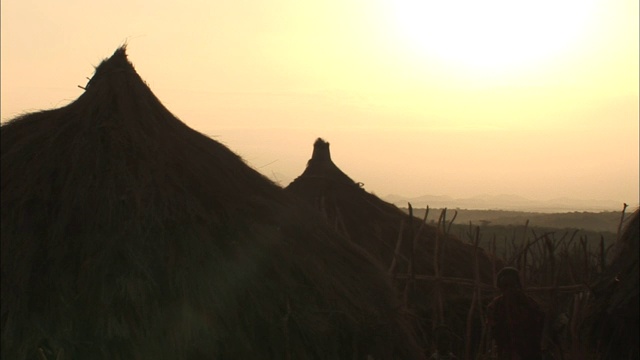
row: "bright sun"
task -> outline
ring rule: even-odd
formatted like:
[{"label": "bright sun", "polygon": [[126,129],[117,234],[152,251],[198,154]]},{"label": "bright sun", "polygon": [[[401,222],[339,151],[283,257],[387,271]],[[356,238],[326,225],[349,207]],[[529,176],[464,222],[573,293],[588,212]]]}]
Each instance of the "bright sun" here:
[{"label": "bright sun", "polygon": [[388,3],[395,18],[400,38],[421,55],[480,72],[509,71],[537,64],[570,49],[573,43],[584,33],[590,18],[594,13],[594,0],[418,0],[390,0]]}]

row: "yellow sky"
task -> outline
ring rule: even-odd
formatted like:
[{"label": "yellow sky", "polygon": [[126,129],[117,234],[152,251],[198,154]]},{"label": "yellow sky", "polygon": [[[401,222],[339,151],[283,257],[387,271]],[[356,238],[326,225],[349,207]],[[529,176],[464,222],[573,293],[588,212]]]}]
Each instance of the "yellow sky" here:
[{"label": "yellow sky", "polygon": [[22,112],[61,106],[77,98],[94,67],[126,40],[130,59],[162,102],[182,121],[232,148],[252,166],[285,185],[302,172],[317,136],[330,141],[334,160],[349,176],[380,196],[393,193],[411,196],[430,194],[459,197],[481,194],[516,194],[534,199],[569,197],[581,199],[607,199],[638,205],[638,150],[638,2],[629,0],[479,1],[356,0],[186,1],[116,0],[99,4],[87,1],[2,0],[1,5],[1,115],[3,122]]}]

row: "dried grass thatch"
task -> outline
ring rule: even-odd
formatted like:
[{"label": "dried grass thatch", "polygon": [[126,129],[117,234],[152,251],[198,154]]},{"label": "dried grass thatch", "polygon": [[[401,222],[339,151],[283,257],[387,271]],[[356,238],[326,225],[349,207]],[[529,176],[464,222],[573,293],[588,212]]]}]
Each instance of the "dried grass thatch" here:
[{"label": "dried grass thatch", "polygon": [[601,354],[603,359],[640,359],[640,346],[638,342],[640,325],[639,320],[639,308],[640,270],[639,266],[640,242],[640,210],[636,210],[632,215],[614,249],[615,252],[611,263],[606,270],[593,286],[593,300],[589,307],[585,327],[589,333],[592,343],[596,344],[597,351]]},{"label": "dried grass thatch", "polygon": [[401,315],[396,295],[384,271],[374,265],[374,261],[315,218],[277,186],[253,170],[227,148],[184,125],[159,102],[128,61],[124,47],[99,65],[81,97],[66,107],[19,116],[1,127],[2,359],[53,359],[64,353],[63,359],[317,359],[362,358],[371,353],[377,358],[421,358],[412,334]]},{"label": "dried grass thatch", "polygon": [[[344,233],[347,238],[371,254],[396,277],[403,279],[397,282],[400,291],[405,291],[408,285],[415,289],[404,293],[409,295],[409,305],[420,319],[426,344],[433,336],[427,324],[439,325],[443,322],[452,328],[460,337],[464,336],[472,293],[475,279],[492,287],[495,268],[500,269],[502,262],[478,248],[478,267],[475,263],[476,247],[446,233],[443,228],[425,224],[422,219],[411,217],[394,205],[386,202],[364,189],[360,183],[356,183],[332,162],[328,142],[318,138],[314,144],[313,154],[304,172],[285,189],[311,204],[322,213],[330,224]],[[438,289],[434,289],[435,281],[424,278],[436,276],[454,278],[459,282],[466,282],[467,287],[459,287],[454,281],[438,283]],[[412,285],[409,281],[411,274],[423,281]],[[439,312],[443,315],[442,320],[430,314]],[[436,269],[436,238],[438,259]],[[440,296],[443,289],[447,299]],[[476,319],[476,329],[481,326]],[[434,307],[441,308],[434,312]]]}]

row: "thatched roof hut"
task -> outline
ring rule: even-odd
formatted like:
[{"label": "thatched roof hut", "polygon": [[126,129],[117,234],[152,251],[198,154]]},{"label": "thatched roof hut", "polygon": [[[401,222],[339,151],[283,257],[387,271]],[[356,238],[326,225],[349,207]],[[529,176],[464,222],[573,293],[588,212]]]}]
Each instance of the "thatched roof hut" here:
[{"label": "thatched roof hut", "polygon": [[[438,247],[438,276],[467,280],[466,287],[460,287],[450,282],[440,284],[440,289],[446,288],[446,305],[442,305],[445,319],[426,319],[437,302],[432,281],[423,281],[418,284],[411,300],[419,317],[426,323],[438,323],[444,321],[460,334],[464,329],[471,296],[473,283],[477,274],[481,283],[493,285],[494,268],[500,269],[502,262],[479,248],[477,272],[475,262],[476,250],[474,246],[446,233],[443,228],[424,223],[422,219],[408,216],[404,211],[366,191],[361,184],[354,181],[332,162],[328,143],[320,138],[315,141],[312,156],[303,173],[287,186],[286,190],[311,204],[323,214],[329,224],[345,234],[348,239],[373,255],[395,277],[406,280],[411,272],[417,276],[436,276],[434,250]],[[401,279],[397,283],[400,290],[406,289],[406,281]],[[426,328],[425,337],[430,338],[430,331]]]},{"label": "thatched roof hut", "polygon": [[631,216],[614,248],[614,255],[609,266],[593,286],[593,300],[590,305],[585,326],[590,333],[591,339],[604,359],[640,359],[640,346],[638,342],[640,326],[639,317],[640,270],[639,266],[640,242],[640,210],[636,210]]},{"label": "thatched roof hut", "polygon": [[[320,138],[315,141],[312,156],[303,173],[287,186],[286,190],[311,204],[325,215],[326,219],[338,229],[343,231],[351,240],[372,254],[387,267],[392,263],[400,232],[400,226],[404,221],[400,255],[397,259],[398,265],[397,272],[402,273],[406,271],[410,256],[412,237],[418,234],[415,250],[417,257],[414,265],[416,273],[425,274],[433,274],[433,259],[434,241],[437,235],[442,242],[445,262],[442,266],[442,275],[470,279],[475,279],[474,250],[472,245],[461,241],[456,237],[437,231],[436,226],[425,224],[418,235],[423,219],[408,217],[406,213],[394,205],[386,202],[366,190],[342,171],[331,159],[329,143]],[[494,283],[490,255],[481,250],[479,258],[480,262],[480,280],[489,284]]]},{"label": "thatched roof hut", "polygon": [[66,107],[19,116],[1,127],[2,359],[20,359],[72,359],[316,359],[363,358],[370,353],[376,358],[422,358],[411,332],[402,317],[396,295],[385,274],[374,261],[312,215],[277,186],[246,165],[238,156],[217,142],[189,128],[170,113],[143,82],[121,48],[98,66],[83,95]]}]

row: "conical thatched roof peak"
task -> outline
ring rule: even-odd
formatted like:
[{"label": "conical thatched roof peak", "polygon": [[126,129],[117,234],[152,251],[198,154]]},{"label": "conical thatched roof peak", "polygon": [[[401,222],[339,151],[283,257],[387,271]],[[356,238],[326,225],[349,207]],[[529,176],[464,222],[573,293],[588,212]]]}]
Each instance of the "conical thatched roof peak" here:
[{"label": "conical thatched roof peak", "polygon": [[318,138],[314,143],[314,147],[311,160],[309,161],[318,162],[332,162],[331,159],[330,148],[330,144],[322,139],[323,138]]},{"label": "conical thatched roof peak", "polygon": [[312,156],[308,162],[305,171],[301,174],[299,178],[321,178],[328,181],[340,183],[344,185],[355,186],[360,186],[347,175],[332,161],[330,151],[330,143],[321,138],[316,138],[318,139],[314,142]]},{"label": "conical thatched roof peak", "polygon": [[119,75],[123,75],[133,80],[129,85],[134,85],[137,81],[144,83],[137,73],[132,63],[128,59],[126,44],[116,50],[110,57],[105,59],[96,67],[93,75],[84,90],[94,90],[99,84],[104,86],[107,84],[103,80],[115,79]]},{"label": "conical thatched roof peak", "polygon": [[153,122],[173,122],[177,120],[163,105],[136,71],[133,64],[128,60],[126,44],[116,50],[112,56],[102,61],[95,69],[94,74],[86,85],[84,94],[76,101],[81,104],[89,103],[97,111],[108,107],[114,116],[91,117],[91,120],[103,122],[103,127],[107,124],[120,125],[124,122],[132,122],[141,125],[153,125]]},{"label": "conical thatched roof peak", "polygon": [[110,72],[119,71],[128,71],[135,72],[134,66],[128,59],[126,45],[124,45],[115,50],[112,56],[104,60],[97,66],[93,78],[90,80],[96,79],[103,75]]}]

